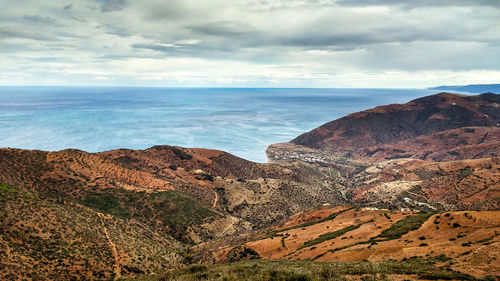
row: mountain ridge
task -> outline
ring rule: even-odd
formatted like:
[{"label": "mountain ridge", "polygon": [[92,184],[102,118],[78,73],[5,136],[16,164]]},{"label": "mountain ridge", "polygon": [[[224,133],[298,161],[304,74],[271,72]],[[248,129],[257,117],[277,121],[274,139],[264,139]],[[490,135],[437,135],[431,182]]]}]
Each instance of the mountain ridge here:
[{"label": "mountain ridge", "polygon": [[394,104],[386,106],[380,106],[360,112],[350,114],[345,117],[329,122],[309,132],[303,134],[292,140],[290,143],[323,150],[334,147],[339,151],[362,147],[386,144],[440,131],[468,126],[497,126],[500,122],[500,111],[497,107],[500,103],[500,95],[488,93],[475,96],[469,96],[445,93],[438,94],[416,99],[405,104]]},{"label": "mountain ridge", "polygon": [[500,93],[500,84],[472,84],[468,85],[458,85],[440,86],[428,88],[428,89],[435,90],[443,90],[465,92],[475,93],[479,93],[492,92],[498,94]]}]

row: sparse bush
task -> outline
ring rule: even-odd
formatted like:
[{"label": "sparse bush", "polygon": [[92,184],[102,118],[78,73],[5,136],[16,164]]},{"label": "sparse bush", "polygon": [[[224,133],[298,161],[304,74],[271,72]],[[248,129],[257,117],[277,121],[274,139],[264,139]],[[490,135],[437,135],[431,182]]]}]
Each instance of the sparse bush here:
[{"label": "sparse bush", "polygon": [[476,280],[476,278],[467,274],[462,273],[454,271],[449,270],[447,271],[435,271],[424,273],[419,274],[419,279],[432,280]]},{"label": "sparse bush", "polygon": [[187,153],[183,150],[179,148],[175,147],[171,147],[172,152],[178,157],[182,160],[191,160],[193,157],[191,155]]},{"label": "sparse bush", "polygon": [[190,273],[191,274],[206,271],[207,269],[207,267],[203,265],[194,265],[187,267],[185,270],[186,273]]}]

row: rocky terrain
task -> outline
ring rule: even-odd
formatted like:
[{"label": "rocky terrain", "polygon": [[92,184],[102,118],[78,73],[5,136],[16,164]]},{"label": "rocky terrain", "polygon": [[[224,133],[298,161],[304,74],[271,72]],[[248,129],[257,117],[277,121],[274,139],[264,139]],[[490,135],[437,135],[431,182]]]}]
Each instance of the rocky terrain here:
[{"label": "rocky terrain", "polygon": [[[498,272],[500,187],[500,95],[490,94],[467,96],[442,93],[399,105],[382,106],[350,115],[328,123],[287,143],[272,145],[267,150],[269,164],[257,164],[218,150],[157,146],[144,150],[123,149],[94,153],[71,149],[54,152],[0,148],[0,280],[103,280],[152,276],[169,280],[220,280],[223,276],[216,271],[226,271],[228,280],[331,280],[310,270],[314,267],[335,277],[361,278],[366,273],[384,274],[403,275],[402,280],[429,277],[428,272],[447,279],[485,278]],[[252,266],[255,274],[245,275],[230,265],[210,268],[186,269],[186,264],[195,263],[237,262],[236,267]],[[249,263],[248,259],[284,260],[285,271],[270,273],[271,262]],[[302,260],[335,262],[335,275],[330,268],[303,263]],[[164,272],[175,274],[161,277]],[[351,273],[357,268],[358,275]]]}]

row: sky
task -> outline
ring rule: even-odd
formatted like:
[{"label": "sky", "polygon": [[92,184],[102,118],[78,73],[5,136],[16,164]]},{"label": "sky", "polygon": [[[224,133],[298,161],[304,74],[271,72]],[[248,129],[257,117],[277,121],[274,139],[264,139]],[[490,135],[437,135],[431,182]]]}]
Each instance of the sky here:
[{"label": "sky", "polygon": [[143,1],[121,0],[24,0],[20,1],[0,0],[0,85],[156,86],[179,87],[347,87],[370,88],[422,88],[440,85],[456,85],[500,82],[500,0],[270,0],[266,1],[234,0],[151,0]]}]

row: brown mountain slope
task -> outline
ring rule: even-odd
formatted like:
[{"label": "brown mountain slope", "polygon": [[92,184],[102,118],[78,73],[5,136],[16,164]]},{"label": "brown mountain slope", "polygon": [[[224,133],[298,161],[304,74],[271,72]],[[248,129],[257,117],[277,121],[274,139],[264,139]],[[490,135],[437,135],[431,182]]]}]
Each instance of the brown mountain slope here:
[{"label": "brown mountain slope", "polygon": [[42,199],[32,193],[0,183],[0,280],[111,280],[115,277],[155,273],[176,267],[182,262],[180,243],[165,233],[158,233],[137,220],[128,220],[115,216],[106,215],[81,205],[72,203],[63,204]]},{"label": "brown mountain slope", "polygon": [[233,230],[248,227],[209,208],[214,197],[213,190],[195,182],[203,182],[208,180],[196,180],[194,171],[190,172],[186,177],[194,180],[192,186],[197,187],[197,192],[206,200],[199,200],[204,204],[178,193],[173,184],[177,182],[164,177],[159,177],[152,173],[131,168],[116,161],[110,160],[98,154],[93,154],[77,150],[66,150],[55,152],[31,151],[12,149],[0,149],[0,180],[10,185],[26,189],[43,199],[64,203],[79,203],[101,212],[113,215],[122,218],[133,218],[141,221],[158,231],[170,234],[184,241],[191,241],[201,236],[206,238],[217,235],[218,231],[204,224],[208,222],[219,224],[224,224],[228,227],[234,226]]},{"label": "brown mountain slope", "polygon": [[[284,165],[253,163],[221,151],[201,149],[189,149],[167,146],[158,146],[145,150],[117,150],[94,154],[76,150],[66,150],[54,152],[30,151],[15,149],[0,149],[0,180],[13,186],[23,187],[41,197],[62,202],[79,202],[95,208],[102,208],[102,201],[111,201],[117,204],[109,208],[108,213],[143,220],[148,220],[148,224],[185,240],[198,241],[220,235],[226,235],[251,227],[248,222],[260,226],[268,225],[306,208],[327,202],[334,203],[344,201],[339,191],[332,187],[333,183],[337,182],[342,178],[335,171],[313,167],[300,163]],[[193,212],[181,212],[192,217],[183,224],[172,219],[176,214],[169,215],[162,207],[170,200],[189,200],[166,191],[173,190],[201,203],[200,209],[204,215],[200,217]],[[150,220],[150,215],[160,212],[157,220]]]},{"label": "brown mountain slope", "polygon": [[[402,212],[382,210],[344,207],[324,208],[310,210],[294,217],[284,224],[250,236],[221,240],[216,243],[198,245],[193,249],[199,253],[199,258],[212,259],[218,262],[245,258],[245,252],[264,259],[309,260],[335,262],[358,262],[365,261],[376,262],[392,260],[403,262],[408,259],[435,258],[441,261],[436,266],[452,269],[478,277],[496,275],[500,269],[499,259],[500,235],[500,216],[498,212],[453,212],[433,214],[429,213]],[[399,274],[406,274],[400,270]],[[414,279],[415,277],[404,277]]]},{"label": "brown mountain slope", "polygon": [[392,143],[378,146],[369,147],[352,153],[351,157],[363,162],[379,162],[392,159],[407,158],[419,159],[431,161],[444,161],[474,159],[500,156],[500,127],[464,127],[462,128],[442,131]]},{"label": "brown mountain slope", "polygon": [[336,189],[332,187],[332,183],[340,181],[342,177],[333,169],[313,167],[302,163],[295,163],[283,165],[271,164],[259,164],[239,158],[223,151],[203,149],[184,148],[165,146],[157,146],[146,150],[117,150],[105,152],[99,154],[107,159],[133,169],[153,174],[155,177],[169,181],[177,190],[200,201],[208,203],[216,209],[250,222],[259,227],[270,224],[278,220],[285,218],[302,209],[326,202],[344,202],[341,194]]},{"label": "brown mountain slope", "polygon": [[405,104],[394,104],[386,106],[381,106],[368,110],[352,114],[334,121],[325,124],[290,141],[297,145],[334,152],[344,152],[359,148],[363,148],[392,143],[413,138],[418,136],[462,127],[475,126],[497,126],[500,122],[500,95],[490,93],[474,96],[467,96],[454,94],[443,93],[417,99]]}]

